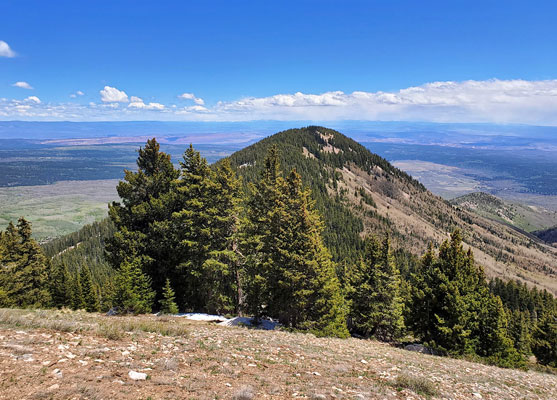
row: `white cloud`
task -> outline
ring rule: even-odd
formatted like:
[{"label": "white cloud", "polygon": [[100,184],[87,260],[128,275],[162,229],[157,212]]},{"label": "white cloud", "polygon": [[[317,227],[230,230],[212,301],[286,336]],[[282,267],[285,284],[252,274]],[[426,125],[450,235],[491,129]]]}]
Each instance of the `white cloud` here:
[{"label": "white cloud", "polygon": [[178,96],[178,98],[185,100],[192,100],[196,103],[195,104],[203,106],[205,103],[205,101],[201,98],[196,97],[193,93],[184,93]]},{"label": "white cloud", "polygon": [[0,40],[0,57],[4,57],[11,58],[15,57],[17,55],[10,47],[5,41]]},{"label": "white cloud", "polygon": [[[194,102],[187,107],[175,107],[154,102],[145,103],[139,96],[128,96],[125,92],[107,86],[100,92],[104,104],[48,103],[38,103],[29,97],[25,100],[0,99],[0,118],[80,120],[144,120],[149,119],[172,120],[239,121],[275,119],[273,120],[312,120],[317,121],[348,120],[360,120],[513,123],[557,126],[557,80],[534,81],[493,79],[484,81],[436,82],[389,92],[378,91],[372,92],[357,91],[350,93],[332,91],[319,94],[303,93],[281,94],[265,97],[250,97],[227,102],[220,102],[211,108]],[[179,97],[191,101],[197,98],[192,93],[185,93]],[[126,108],[118,105],[125,102],[129,103]]]},{"label": "white cloud", "polygon": [[145,104],[141,98],[134,96],[131,97],[131,102],[128,106],[128,108],[144,109],[149,110],[161,110],[165,109],[165,108],[164,104],[151,102],[147,104]]},{"label": "white cloud", "polygon": [[14,87],[16,87],[30,90],[34,88],[28,83],[24,81],[19,81],[14,83],[11,85]]},{"label": "white cloud", "polygon": [[73,98],[77,98],[79,96],[83,96],[84,94],[85,93],[79,90],[74,93],[70,94],[70,97]]},{"label": "white cloud", "polygon": [[30,102],[32,102],[36,104],[40,104],[41,102],[41,100],[36,96],[30,96],[26,98],[25,101]]},{"label": "white cloud", "polygon": [[210,110],[203,106],[199,105],[193,105],[195,106],[184,107],[176,111],[176,114],[182,115],[189,114],[202,113],[206,113],[210,112]]},{"label": "white cloud", "polygon": [[246,98],[230,102],[219,102],[213,111],[222,117],[239,120],[264,119],[299,120],[303,119],[322,120],[396,120],[446,122],[482,122],[557,125],[557,80],[535,81],[494,79],[485,81],[443,82],[434,82],[393,92],[370,92],[356,91],[352,93],[337,91],[320,94],[282,94],[259,98]]},{"label": "white cloud", "polygon": [[125,92],[109,86],[105,86],[100,92],[102,102],[119,102],[126,103],[129,101],[128,96]]}]

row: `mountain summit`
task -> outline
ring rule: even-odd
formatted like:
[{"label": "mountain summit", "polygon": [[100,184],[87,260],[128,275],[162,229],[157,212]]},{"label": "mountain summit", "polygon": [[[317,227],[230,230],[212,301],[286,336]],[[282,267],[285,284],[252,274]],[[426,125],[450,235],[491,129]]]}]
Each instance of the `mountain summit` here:
[{"label": "mountain summit", "polygon": [[484,266],[489,277],[501,277],[507,279],[518,279],[557,294],[557,249],[510,227],[453,205],[428,191],[421,183],[360,144],[337,131],[317,126],[310,126],[305,128],[287,130],[273,135],[231,155],[228,159],[247,183],[254,181],[259,175],[268,148],[274,144],[280,149],[281,163],[285,171],[294,168],[301,174],[304,184],[311,188],[313,197],[325,223],[324,239],[335,259],[340,262],[356,259],[362,247],[362,237],[371,234],[389,233],[396,247],[408,253],[416,255],[423,254],[429,243],[437,244],[448,237],[455,228],[461,228],[465,233],[465,243],[471,248],[478,263]]}]

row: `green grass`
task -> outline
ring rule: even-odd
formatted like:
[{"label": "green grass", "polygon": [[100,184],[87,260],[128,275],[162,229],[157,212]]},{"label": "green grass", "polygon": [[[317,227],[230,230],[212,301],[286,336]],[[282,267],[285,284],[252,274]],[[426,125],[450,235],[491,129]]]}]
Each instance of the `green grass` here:
[{"label": "green grass", "polygon": [[33,223],[34,237],[39,240],[57,237],[77,231],[83,226],[102,219],[107,215],[108,203],[118,198],[116,191],[117,180],[94,180],[90,181],[65,181],[49,185],[31,186],[5,187],[0,188],[0,225],[2,229],[11,221],[16,222],[19,217],[23,216]]}]

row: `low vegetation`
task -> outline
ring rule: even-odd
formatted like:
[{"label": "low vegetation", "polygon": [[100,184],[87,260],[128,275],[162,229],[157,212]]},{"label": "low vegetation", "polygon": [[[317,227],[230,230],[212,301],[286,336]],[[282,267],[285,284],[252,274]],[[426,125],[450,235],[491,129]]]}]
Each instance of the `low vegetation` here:
[{"label": "low vegetation", "polygon": [[[32,238],[29,223],[21,218],[17,226],[10,225],[1,238],[0,305],[11,307],[69,307],[92,312],[111,309],[122,314],[187,311],[227,314],[247,313],[258,319],[265,317],[277,319],[285,329],[341,338],[356,335],[395,343],[407,336],[441,352],[457,357],[478,357],[486,362],[505,367],[524,367],[531,353],[544,365],[555,366],[557,302],[548,292],[530,292],[518,300],[518,308],[535,304],[536,319],[517,313],[495,283],[489,286],[483,267],[476,263],[471,248],[466,249],[454,214],[437,214],[440,226],[453,226],[452,236],[442,242],[437,252],[431,244],[419,260],[403,248],[393,249],[391,236],[366,235],[365,241],[352,223],[358,210],[346,206],[353,184],[345,165],[364,174],[380,171],[377,186],[386,198],[400,198],[402,187],[415,196],[430,196],[418,182],[336,132],[312,126],[304,130],[277,134],[301,141],[314,158],[306,158],[301,152],[294,160],[326,161],[327,168],[318,168],[308,173],[326,186],[324,191],[313,192],[305,186],[296,166],[284,171],[278,146],[270,144],[263,159],[256,159],[257,171],[242,166],[244,180],[240,180],[228,159],[211,166],[191,145],[186,151],[178,170],[153,138],[139,152],[137,171],[128,171],[117,188],[121,201],[110,204],[110,221],[88,228],[94,237],[94,251],[87,251],[79,233],[65,243],[75,247],[67,252],[63,240],[45,248],[51,257],[50,262]],[[371,214],[380,201],[359,201],[357,206]],[[104,327],[104,334],[118,339],[120,330]],[[331,205],[325,219],[318,214],[319,205]],[[384,227],[390,223],[386,217],[373,217]],[[258,149],[256,144],[245,150],[248,156]],[[359,189],[358,198],[374,198]],[[400,240],[401,236],[394,230],[393,236]],[[328,242],[336,257],[329,252]]]},{"label": "low vegetation", "polygon": [[[174,317],[156,317],[151,315],[107,317],[97,313],[26,310],[0,310],[0,371],[1,397],[16,399],[48,398],[131,399],[165,398],[186,399],[268,398],[273,399],[297,398],[318,399],[430,399],[434,398],[471,399],[520,399],[532,397],[549,400],[557,397],[557,376],[539,372],[503,369],[467,361],[426,355],[401,349],[373,340],[318,338],[313,335],[281,331],[269,331],[221,326]],[[132,380],[130,371],[146,374],[145,380]],[[96,330],[104,324],[110,324],[117,333]],[[167,330],[180,328],[185,334],[164,335]],[[16,324],[14,320],[34,321],[26,325]],[[12,322],[6,323],[6,316],[11,316]],[[46,327],[44,321],[49,321],[53,327]]]}]

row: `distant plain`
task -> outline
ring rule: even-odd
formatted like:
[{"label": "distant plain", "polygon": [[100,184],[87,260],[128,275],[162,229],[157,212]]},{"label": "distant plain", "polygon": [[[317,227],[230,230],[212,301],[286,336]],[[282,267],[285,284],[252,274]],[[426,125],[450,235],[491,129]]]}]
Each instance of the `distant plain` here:
[{"label": "distant plain", "polygon": [[[137,150],[147,138],[156,136],[177,166],[190,141],[210,163],[226,156],[265,136],[283,129],[313,124],[306,121],[290,123],[272,121],[255,123],[183,123],[32,123],[0,122],[0,226],[23,215],[33,221],[36,238],[46,239],[74,231],[83,225],[105,217],[109,202],[117,199],[116,184],[123,176],[124,169],[134,169]],[[341,131],[415,177],[434,193],[448,199],[472,192],[483,191],[512,202],[521,203],[553,212],[557,210],[557,128],[548,127],[474,124],[396,123],[347,121],[321,124]]]}]

